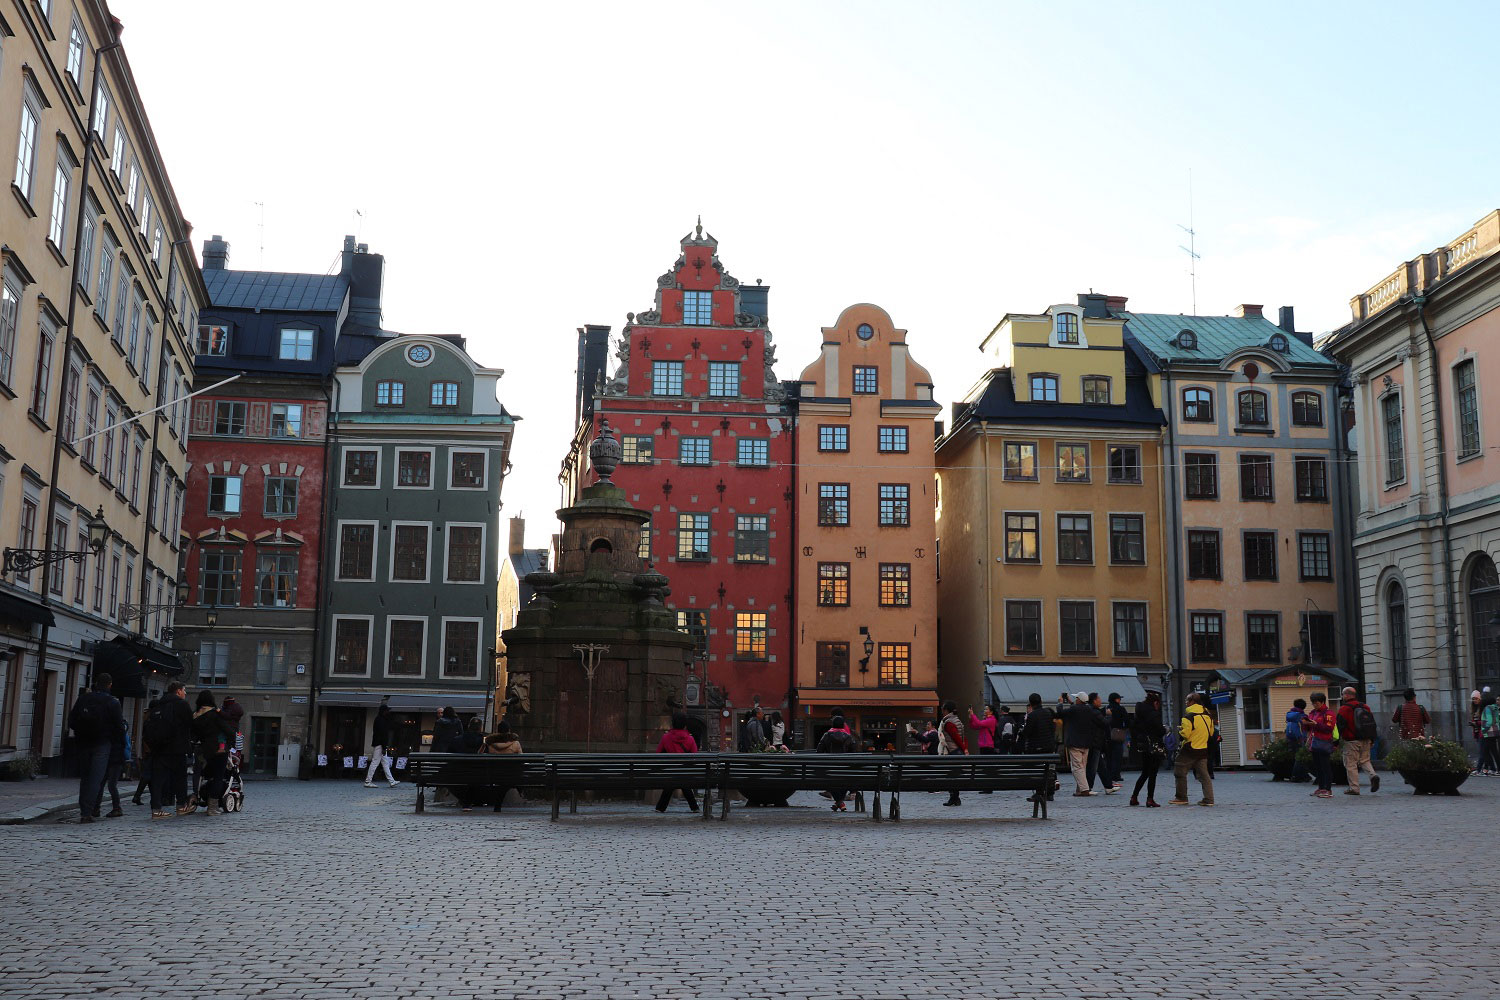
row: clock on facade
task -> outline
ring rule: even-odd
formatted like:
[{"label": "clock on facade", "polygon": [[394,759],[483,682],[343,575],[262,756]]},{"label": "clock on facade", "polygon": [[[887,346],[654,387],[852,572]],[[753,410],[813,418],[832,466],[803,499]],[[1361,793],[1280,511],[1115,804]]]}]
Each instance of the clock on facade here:
[{"label": "clock on facade", "polygon": [[419,345],[410,346],[406,352],[408,360],[414,364],[423,365],[430,361],[432,357],[432,349],[426,345]]}]

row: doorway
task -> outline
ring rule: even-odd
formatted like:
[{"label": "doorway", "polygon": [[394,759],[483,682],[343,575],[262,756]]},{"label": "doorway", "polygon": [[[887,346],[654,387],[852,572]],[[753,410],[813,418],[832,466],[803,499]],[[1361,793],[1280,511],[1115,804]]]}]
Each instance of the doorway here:
[{"label": "doorway", "polygon": [[253,716],[251,720],[251,730],[248,765],[251,773],[274,774],[277,768],[281,731],[281,717]]}]

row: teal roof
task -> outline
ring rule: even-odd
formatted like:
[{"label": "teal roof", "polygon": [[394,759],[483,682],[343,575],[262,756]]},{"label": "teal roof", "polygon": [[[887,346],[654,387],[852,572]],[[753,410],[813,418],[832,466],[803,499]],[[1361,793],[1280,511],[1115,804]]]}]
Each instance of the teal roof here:
[{"label": "teal roof", "polygon": [[[1126,333],[1158,363],[1198,362],[1203,363],[1219,362],[1241,349],[1252,347],[1268,348],[1273,335],[1286,332],[1263,317],[1195,316],[1179,314],[1146,314],[1125,312],[1117,315],[1126,320]],[[1291,364],[1320,366],[1337,370],[1337,364],[1292,334],[1285,334],[1288,346],[1283,355]],[[1191,350],[1178,347],[1177,338],[1182,330],[1192,330],[1197,339],[1197,348]]]},{"label": "teal roof", "polygon": [[393,424],[492,425],[514,424],[514,418],[509,413],[472,415],[434,414],[429,415],[413,414],[355,413],[337,414],[336,423]]}]

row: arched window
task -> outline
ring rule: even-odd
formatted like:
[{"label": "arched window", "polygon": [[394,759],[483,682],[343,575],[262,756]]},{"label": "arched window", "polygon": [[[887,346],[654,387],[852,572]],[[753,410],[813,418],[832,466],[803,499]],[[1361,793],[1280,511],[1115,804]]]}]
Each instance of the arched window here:
[{"label": "arched window", "polygon": [[1238,421],[1240,425],[1265,425],[1269,423],[1266,393],[1258,390],[1246,390],[1239,393],[1238,400]]},{"label": "arched window", "polygon": [[1055,314],[1055,326],[1057,337],[1057,344],[1062,345],[1076,345],[1080,344],[1079,335],[1079,320],[1076,314],[1068,312],[1063,312]]},{"label": "arched window", "polygon": [[1470,638],[1476,685],[1480,687],[1500,684],[1500,642],[1496,638],[1497,629],[1490,621],[1500,609],[1500,577],[1491,558],[1482,554],[1475,561],[1470,571],[1467,591],[1470,626]]},{"label": "arched window", "polygon": [[1188,388],[1183,391],[1183,420],[1197,422],[1212,422],[1214,418],[1213,390],[1205,388]]},{"label": "arched window", "polygon": [[1391,581],[1386,592],[1387,629],[1389,657],[1391,663],[1393,686],[1399,688],[1409,686],[1411,682],[1406,610],[1404,591],[1399,582]]},{"label": "arched window", "polygon": [[1323,426],[1322,398],[1320,394],[1310,391],[1302,391],[1292,394],[1292,420],[1294,425],[1319,427]]}]

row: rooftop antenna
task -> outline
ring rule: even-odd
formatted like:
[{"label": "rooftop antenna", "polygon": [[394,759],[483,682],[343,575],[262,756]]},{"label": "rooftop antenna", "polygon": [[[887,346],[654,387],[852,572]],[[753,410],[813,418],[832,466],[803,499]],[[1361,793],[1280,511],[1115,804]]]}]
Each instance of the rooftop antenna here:
[{"label": "rooftop antenna", "polygon": [[258,207],[259,211],[258,233],[259,237],[258,259],[257,270],[263,270],[264,246],[264,201],[256,201],[254,204]]},{"label": "rooftop antenna", "polygon": [[362,237],[362,230],[364,217],[362,210],[356,208],[352,210],[355,217],[356,241]]},{"label": "rooftop antenna", "polygon": [[1197,315],[1196,294],[1196,262],[1201,259],[1195,248],[1194,207],[1192,176],[1192,170],[1189,168],[1189,210],[1190,220],[1187,226],[1179,224],[1179,228],[1186,232],[1189,236],[1189,246],[1179,245],[1179,249],[1187,253],[1190,259],[1190,274],[1192,298],[1192,315]]}]

